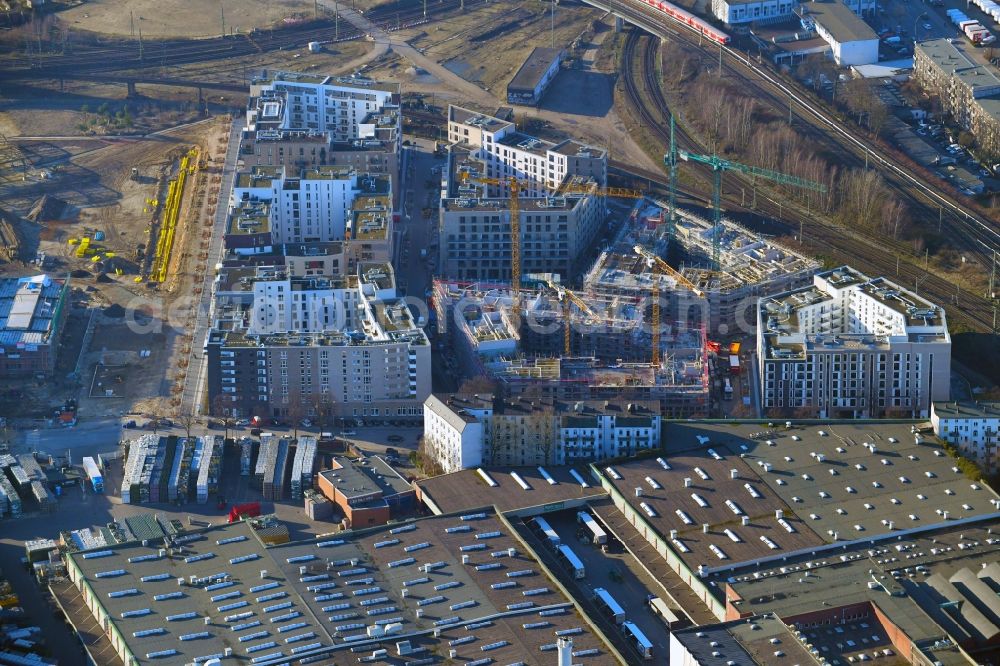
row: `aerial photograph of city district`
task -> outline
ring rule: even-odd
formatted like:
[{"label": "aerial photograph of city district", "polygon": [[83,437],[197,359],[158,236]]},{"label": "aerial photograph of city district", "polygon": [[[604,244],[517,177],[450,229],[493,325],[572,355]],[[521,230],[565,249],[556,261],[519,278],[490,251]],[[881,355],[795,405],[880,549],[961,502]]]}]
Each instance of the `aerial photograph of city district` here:
[{"label": "aerial photograph of city district", "polygon": [[850,666],[1000,666],[1000,0],[0,0],[0,666]]}]

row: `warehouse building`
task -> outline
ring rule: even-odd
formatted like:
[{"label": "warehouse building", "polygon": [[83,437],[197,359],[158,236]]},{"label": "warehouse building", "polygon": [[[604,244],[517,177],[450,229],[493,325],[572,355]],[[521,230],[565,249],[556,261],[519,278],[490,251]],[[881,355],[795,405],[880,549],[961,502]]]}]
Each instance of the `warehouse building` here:
[{"label": "warehouse building", "polygon": [[[85,602],[72,606],[70,621],[77,627],[98,620],[123,664],[160,660],[169,663],[243,660],[262,665],[352,661],[370,654],[407,664],[446,651],[455,660],[471,663],[487,654],[493,663],[527,663],[547,651],[570,662],[570,652],[588,666],[610,666],[623,660],[502,516],[484,510],[473,514],[443,516],[402,524],[266,547],[246,522],[66,554],[67,572]],[[562,635],[571,637],[571,647],[556,645]]]},{"label": "warehouse building", "polygon": [[533,106],[538,106],[547,89],[559,72],[565,54],[564,49],[540,47],[535,47],[507,85],[507,102],[511,104]]},{"label": "warehouse building", "polygon": [[66,300],[69,293],[69,279],[54,279],[46,274],[28,277],[0,279],[0,379],[40,377],[51,375],[54,370],[61,336],[66,316]]},{"label": "warehouse building", "polygon": [[803,27],[808,30],[813,30],[830,44],[834,60],[840,66],[863,65],[878,63],[879,37],[852,9],[839,0],[811,0],[800,5],[794,12],[800,17]]},{"label": "warehouse building", "polygon": [[784,415],[809,414],[824,418],[877,418],[889,415],[929,418],[932,401],[947,400],[950,393],[950,366],[951,340],[942,308],[883,278],[870,278],[845,266],[815,275],[813,286],[761,299],[758,310],[757,354],[762,390],[762,407],[771,413]]},{"label": "warehouse building", "polygon": [[779,619],[772,616],[759,616],[742,620],[684,629],[670,632],[670,665],[675,666],[714,666],[721,663],[730,666],[756,666],[764,664],[779,666],[784,664],[804,666],[817,663],[803,643],[798,640],[787,625]]},{"label": "warehouse building", "polygon": [[239,281],[242,297],[230,286],[225,303],[215,310],[216,321],[207,338],[205,351],[208,359],[208,397],[211,405],[219,395],[226,410],[234,416],[306,417],[329,411],[340,417],[418,418],[430,389],[430,344],[405,302],[396,296],[394,274],[389,264],[361,264],[356,275],[349,278],[291,278],[280,272]]},{"label": "warehouse building", "polygon": [[783,21],[792,17],[794,8],[798,5],[798,0],[712,0],[711,6],[713,15],[722,22],[731,25],[736,25],[753,23],[757,25]]},{"label": "warehouse building", "polygon": [[[663,436],[669,451],[659,459],[647,458],[595,467],[615,506],[722,621],[769,610],[749,600],[768,595],[766,582],[753,593],[733,596],[719,587],[725,582],[741,583],[758,579],[757,571],[775,569],[790,574],[788,561],[841,562],[844,549],[895,551],[896,542],[941,530],[973,527],[1000,517],[1000,497],[986,485],[970,480],[939,444],[912,432],[910,424],[809,425],[768,431],[762,424],[713,424],[677,423],[666,426]],[[800,603],[816,608],[825,597],[801,581],[797,593]],[[847,578],[833,572],[835,580],[851,580],[863,588],[867,575]],[[872,554],[861,554],[866,567]]]},{"label": "warehouse building", "polygon": [[930,419],[935,434],[943,440],[955,446],[961,453],[981,466],[987,474],[994,474],[998,468],[998,446],[1000,439],[1000,403],[992,402],[956,402],[932,402]]}]

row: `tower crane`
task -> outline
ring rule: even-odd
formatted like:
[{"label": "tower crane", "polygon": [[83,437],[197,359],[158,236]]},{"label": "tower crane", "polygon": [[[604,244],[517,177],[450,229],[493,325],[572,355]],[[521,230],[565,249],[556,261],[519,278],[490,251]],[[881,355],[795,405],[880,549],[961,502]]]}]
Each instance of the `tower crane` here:
[{"label": "tower crane", "polygon": [[828,190],[825,185],[794,176],[763,168],[746,165],[733,161],[721,158],[716,155],[701,155],[678,149],[677,155],[682,160],[702,163],[712,168],[714,177],[713,196],[712,204],[713,210],[712,251],[712,270],[719,270],[719,260],[721,236],[721,179],[723,171],[735,170],[748,175],[754,178],[759,177],[781,184],[824,193]]},{"label": "tower crane", "polygon": [[575,293],[550,279],[544,279],[545,284],[555,291],[560,299],[563,303],[564,311],[564,353],[568,357],[571,353],[570,303],[574,304],[590,318],[595,319],[596,315],[587,303]]},{"label": "tower crane", "polygon": [[[671,276],[681,285],[687,288],[699,298],[704,298],[704,292],[699,289],[679,272],[655,254],[643,246],[637,245],[632,249],[640,256],[646,260],[648,265],[657,272]],[[660,292],[658,280],[653,280],[652,287],[652,338],[651,342],[652,350],[652,364],[656,366],[660,365]]]}]

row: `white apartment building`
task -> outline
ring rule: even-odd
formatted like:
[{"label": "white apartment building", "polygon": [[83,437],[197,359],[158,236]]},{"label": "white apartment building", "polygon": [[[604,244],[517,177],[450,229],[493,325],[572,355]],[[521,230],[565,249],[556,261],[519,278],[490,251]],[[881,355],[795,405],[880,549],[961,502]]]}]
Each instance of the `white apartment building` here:
[{"label": "white apartment building", "polygon": [[[570,176],[593,179],[601,188],[607,185],[607,155],[606,150],[571,140],[554,143],[538,139],[519,132],[513,123],[456,106],[449,106],[448,139],[451,144],[467,144],[472,159],[482,160],[485,171],[478,176],[501,179],[515,178],[528,184],[521,191],[522,197],[535,198],[551,195]],[[507,186],[498,186],[491,196],[505,197],[508,193]]]},{"label": "white apartment building", "polygon": [[483,464],[484,431],[489,428],[489,418],[492,413],[492,397],[482,401],[478,396],[440,395],[431,394],[424,403],[424,445],[428,455],[441,466],[443,473],[450,473],[458,470],[478,467]]},{"label": "white apartment building", "polygon": [[949,399],[951,341],[943,309],[883,278],[870,278],[846,266],[814,275],[812,286],[761,299],[758,308],[757,357],[762,391],[762,407],[773,415],[831,418],[874,418],[886,416],[930,417],[931,402]]},{"label": "white apartment building", "polygon": [[634,455],[640,451],[659,447],[661,422],[658,405],[656,401],[565,401],[548,399],[530,400],[523,397],[506,400],[478,394],[472,395],[431,396],[424,404],[424,449],[447,473],[480,465],[512,466],[585,463],[610,458]]},{"label": "white apartment building", "polygon": [[399,86],[357,77],[338,77],[290,72],[275,72],[264,79],[251,83],[247,122],[247,131],[272,130],[317,131],[327,133],[332,141],[350,141],[374,136],[377,123],[372,116],[386,107],[399,107]]},{"label": "white apartment building", "polygon": [[1000,443],[1000,403],[992,402],[936,402],[932,404],[931,423],[935,434],[944,441],[953,445],[965,456],[976,462],[990,475],[998,470],[998,443]]}]

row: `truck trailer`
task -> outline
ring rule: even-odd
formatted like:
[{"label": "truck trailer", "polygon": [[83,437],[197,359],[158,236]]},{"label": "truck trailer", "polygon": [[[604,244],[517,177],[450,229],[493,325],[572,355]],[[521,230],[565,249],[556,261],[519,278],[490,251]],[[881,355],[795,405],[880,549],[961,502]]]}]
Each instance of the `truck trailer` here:
[{"label": "truck trailer", "polygon": [[89,480],[95,493],[104,493],[104,486],[103,477],[100,469],[96,463],[93,457],[84,457],[82,463]]}]

